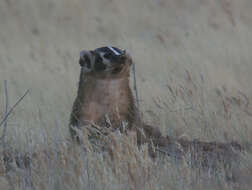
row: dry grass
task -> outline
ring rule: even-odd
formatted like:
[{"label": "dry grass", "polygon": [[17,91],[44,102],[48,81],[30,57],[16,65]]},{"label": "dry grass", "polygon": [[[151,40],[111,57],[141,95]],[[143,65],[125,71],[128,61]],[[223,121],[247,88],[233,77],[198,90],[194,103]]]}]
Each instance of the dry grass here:
[{"label": "dry grass", "polygon": [[[74,144],[70,142],[62,141],[56,142],[55,139],[47,139],[46,149],[42,150],[40,146],[31,151],[32,162],[25,170],[20,163],[18,168],[14,160],[0,164],[3,169],[8,165],[8,171],[1,171],[1,188],[6,186],[10,189],[34,189],[38,190],[47,189],[147,189],[203,189],[207,188],[214,189],[249,189],[250,183],[249,177],[252,171],[251,164],[251,155],[246,153],[242,154],[240,162],[236,162],[231,165],[224,165],[222,162],[217,168],[213,167],[204,168],[200,163],[200,159],[192,158],[193,151],[188,152],[183,158],[178,160],[173,157],[168,157],[161,154],[154,160],[149,157],[147,144],[138,148],[135,133],[133,132],[127,135],[114,132],[103,139],[107,147],[107,151],[100,151],[89,142],[87,136],[83,137],[84,144],[82,146]],[[23,153],[16,151],[16,155]]]},{"label": "dry grass", "polygon": [[[134,134],[126,135],[114,133],[102,140],[109,147],[109,151],[101,152],[84,135],[85,147],[77,146],[69,142],[68,123],[71,108],[76,92],[79,69],[78,62],[79,50],[90,49],[110,44],[127,49],[131,52],[135,61],[141,109],[144,121],[160,128],[163,134],[192,141],[193,140],[225,142],[236,141],[244,145],[252,140],[252,116],[251,107],[252,95],[251,80],[252,40],[251,35],[252,27],[251,0],[168,0],[119,0],[89,1],[75,0],[71,1],[65,0],[5,0],[0,3],[0,119],[5,115],[5,101],[3,81],[8,80],[9,109],[27,88],[31,91],[8,118],[5,151],[20,158],[26,154],[33,157],[30,169],[22,169],[25,164],[19,159],[19,168],[14,160],[4,164],[2,145],[0,152],[0,189],[154,189],[251,189],[252,163],[251,151],[240,153],[239,162],[234,161],[227,165],[222,163],[216,168],[201,168],[190,150],[179,160],[159,154],[155,160],[150,159],[147,152],[147,145],[137,148]],[[0,134],[4,133],[0,127]]]}]

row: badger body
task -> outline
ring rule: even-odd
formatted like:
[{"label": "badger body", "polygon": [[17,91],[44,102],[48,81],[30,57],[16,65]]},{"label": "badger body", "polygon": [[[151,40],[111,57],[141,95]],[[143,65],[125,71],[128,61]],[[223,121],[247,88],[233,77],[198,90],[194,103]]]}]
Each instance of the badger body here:
[{"label": "badger body", "polygon": [[94,50],[81,52],[80,61],[81,69],[78,88],[77,96],[74,102],[70,119],[70,132],[73,139],[77,139],[79,142],[79,138],[76,132],[76,129],[82,129],[85,125],[92,124],[98,125],[101,127],[105,127],[120,128],[123,122],[126,124],[127,128],[131,128],[133,123],[137,122],[137,117],[135,104],[133,95],[129,85],[130,70],[130,66],[132,63],[132,59],[126,52],[114,47],[104,47]]}]

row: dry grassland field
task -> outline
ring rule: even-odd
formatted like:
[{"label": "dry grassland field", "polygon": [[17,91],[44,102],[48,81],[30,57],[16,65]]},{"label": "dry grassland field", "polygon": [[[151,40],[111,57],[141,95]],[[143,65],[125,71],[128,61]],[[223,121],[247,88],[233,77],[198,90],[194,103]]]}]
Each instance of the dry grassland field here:
[{"label": "dry grassland field", "polygon": [[[71,144],[68,125],[73,102],[76,95],[80,69],[78,62],[80,51],[94,49],[102,46],[113,45],[129,51],[135,63],[137,84],[140,101],[140,108],[144,122],[158,127],[164,136],[168,135],[173,138],[209,142],[236,142],[242,145],[252,144],[252,0],[99,0],[0,0],[0,123],[4,119],[6,112],[6,92],[8,92],[8,110],[28,89],[29,92],[8,117],[7,122],[0,126],[0,190],[22,190],[56,190],[60,189],[125,190],[141,189],[146,190],[189,189],[252,189],[252,149],[239,152],[239,159],[229,164],[218,164],[213,167],[205,168],[188,152],[181,160],[159,153],[155,160],[149,157],[147,144],[137,148],[135,134],[131,132],[127,135],[114,133],[104,140],[111,147],[109,152],[94,151],[96,150],[85,136],[85,148]],[[21,158],[21,165],[13,155],[22,157],[25,153],[31,155],[31,162]],[[3,152],[8,152],[11,156],[6,160]]]}]

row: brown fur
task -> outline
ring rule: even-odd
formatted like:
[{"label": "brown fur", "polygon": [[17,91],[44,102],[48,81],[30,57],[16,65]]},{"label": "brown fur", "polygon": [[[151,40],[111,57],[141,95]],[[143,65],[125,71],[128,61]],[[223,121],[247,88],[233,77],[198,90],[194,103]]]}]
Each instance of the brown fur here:
[{"label": "brown fur", "polygon": [[[136,121],[136,110],[133,96],[131,90],[129,86],[129,80],[130,68],[127,64],[123,69],[118,75],[114,76],[103,74],[91,73],[85,75],[83,71],[81,71],[80,76],[79,86],[77,96],[74,102],[72,111],[70,119],[70,131],[73,138],[76,138],[76,133],[74,127],[80,128],[87,124],[91,124],[90,123],[98,125],[102,127],[110,125],[109,127],[117,128],[120,127],[122,121],[128,122],[128,128],[131,128],[132,123]],[[106,115],[110,122],[105,120]]]}]

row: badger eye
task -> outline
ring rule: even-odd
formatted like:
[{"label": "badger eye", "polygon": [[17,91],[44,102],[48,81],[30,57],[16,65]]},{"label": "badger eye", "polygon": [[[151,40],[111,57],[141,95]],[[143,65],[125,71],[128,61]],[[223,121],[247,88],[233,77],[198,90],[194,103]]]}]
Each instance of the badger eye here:
[{"label": "badger eye", "polygon": [[112,59],[113,55],[112,53],[106,53],[104,56],[104,58],[108,59]]}]

